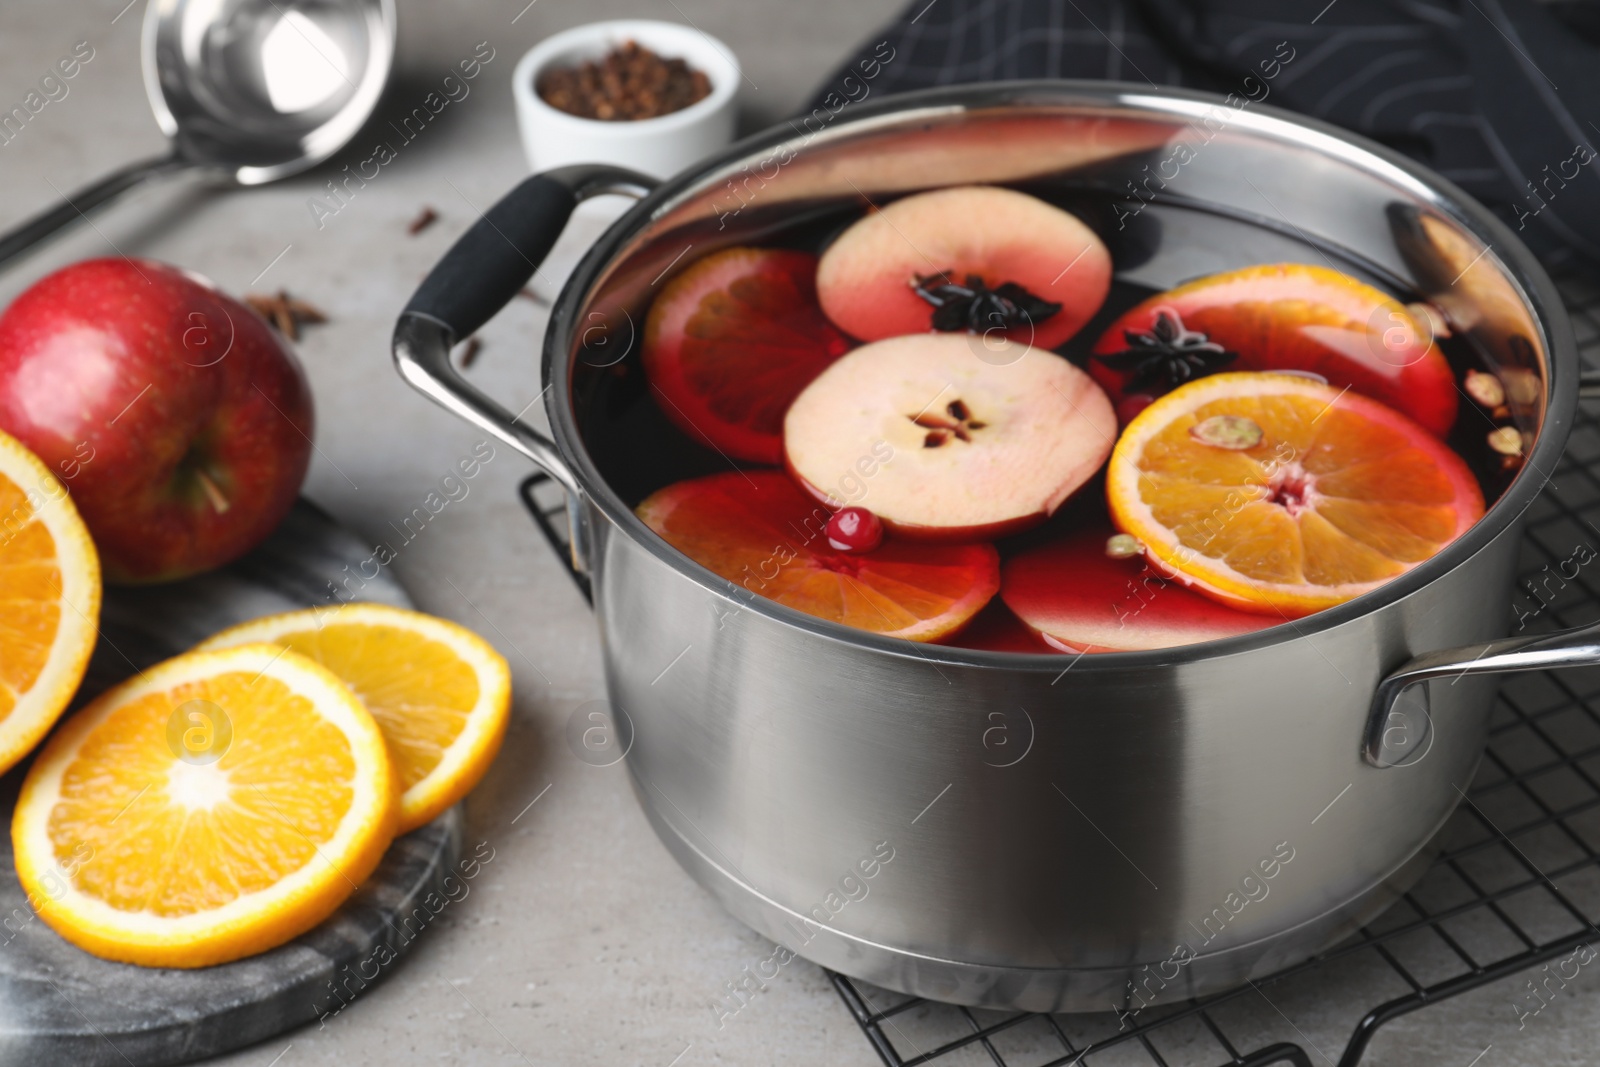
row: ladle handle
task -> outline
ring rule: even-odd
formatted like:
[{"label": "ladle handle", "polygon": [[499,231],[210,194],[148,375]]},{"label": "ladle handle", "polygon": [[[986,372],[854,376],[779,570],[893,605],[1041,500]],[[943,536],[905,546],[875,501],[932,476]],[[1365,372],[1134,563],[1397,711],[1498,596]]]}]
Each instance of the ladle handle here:
[{"label": "ladle handle", "polygon": [[63,198],[61,203],[23,222],[0,237],[0,268],[69,224],[87,217],[89,212],[151,179],[183,169],[190,166],[172,151],[164,155],[127,165],[112,172],[98,181]]}]

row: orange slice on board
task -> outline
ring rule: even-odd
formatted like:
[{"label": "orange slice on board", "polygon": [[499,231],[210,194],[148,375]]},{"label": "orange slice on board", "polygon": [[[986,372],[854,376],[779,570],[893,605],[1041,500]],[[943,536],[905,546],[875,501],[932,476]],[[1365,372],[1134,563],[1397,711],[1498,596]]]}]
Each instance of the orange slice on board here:
[{"label": "orange slice on board", "polygon": [[753,471],[723,474],[677,483],[649,496],[636,510],[643,521],[667,542],[703,566],[749,591],[819,618],[894,637],[927,642],[956,630],[978,612],[999,589],[999,556],[990,544],[928,544],[890,538],[868,553],[847,553],[831,549],[824,530],[832,513],[778,471]]},{"label": "orange slice on board", "polygon": [[1369,398],[1298,376],[1269,373],[1220,373],[1190,383],[1157,400],[1132,420],[1115,446],[1108,470],[1107,495],[1114,524],[1143,543],[1147,554],[1196,590],[1239,609],[1292,618],[1333,606],[1369,591],[1430,558],[1479,519],[1485,510],[1481,490],[1466,464],[1442,442],[1407,417]]},{"label": "orange slice on board", "polygon": [[193,968],[226,962],[273,948],[310,929],[334,911],[374,869],[392,838],[396,800],[387,753],[375,721],[345,685],[328,670],[279,646],[254,644],[219,651],[190,653],[166,661],[101,695],[56,731],[30,768],[17,802],[11,829],[17,875],[39,917],[68,941],[103,958],[151,966]]},{"label": "orange slice on board", "polygon": [[101,578],[97,552],[68,492],[41,461],[9,435],[0,432],[0,773],[14,765],[42,738],[70,702],[85,672],[96,638],[101,596]]},{"label": "orange slice on board", "polygon": [[421,613],[374,603],[351,603],[333,607],[307,609],[260,618],[218,633],[201,644],[200,649],[224,648],[246,643],[267,642],[290,649],[327,667],[352,689],[375,718],[388,746],[400,796],[399,834],[427,824],[466,795],[482,777],[501,747],[510,714],[510,671],[503,657],[480,637],[457,624]]}]

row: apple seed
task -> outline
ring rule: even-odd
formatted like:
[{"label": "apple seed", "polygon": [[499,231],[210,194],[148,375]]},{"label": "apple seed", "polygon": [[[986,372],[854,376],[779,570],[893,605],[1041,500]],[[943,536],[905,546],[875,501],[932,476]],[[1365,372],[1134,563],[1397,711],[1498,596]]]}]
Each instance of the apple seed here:
[{"label": "apple seed", "polygon": [[972,441],[971,432],[985,428],[987,424],[972,418],[970,411],[960,398],[949,403],[946,408],[949,418],[923,413],[909,417],[914,424],[930,431],[924,438],[924,448],[930,448],[942,446],[952,437],[968,443]]}]

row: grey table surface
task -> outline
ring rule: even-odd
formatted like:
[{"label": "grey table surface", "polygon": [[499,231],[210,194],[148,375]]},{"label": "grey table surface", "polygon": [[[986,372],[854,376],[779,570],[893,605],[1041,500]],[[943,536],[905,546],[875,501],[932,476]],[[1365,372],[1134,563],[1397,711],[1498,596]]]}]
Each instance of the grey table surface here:
[{"label": "grey table surface", "polygon": [[[476,628],[505,652],[515,673],[515,710],[504,752],[468,803],[467,849],[492,848],[495,861],[391,976],[336,1017],[214,1062],[257,1067],[415,1063],[620,1065],[795,1064],[866,1067],[879,1062],[817,967],[789,966],[753,1004],[719,1029],[711,1005],[726,983],[770,950],[702,893],[659,846],[634,802],[621,766],[595,768],[574,757],[562,738],[575,707],[604,694],[597,644],[586,606],[521,509],[514,489],[528,467],[502,447],[483,472],[392,564],[420,607]],[[330,176],[327,169],[255,191],[211,190],[183,180],[140,193],[0,276],[0,301],[50,269],[83,257],[119,253],[169,260],[208,275],[231,292],[289,290],[324,307],[332,321],[309,330],[298,346],[318,400],[317,445],[306,493],[356,531],[376,540],[413,509],[481,437],[407,388],[392,371],[386,345],[396,312],[430,265],[474,216],[525,173],[508,86],[516,58],[550,32],[598,18],[641,16],[693,23],[729,43],[750,74],[743,101],[745,128],[757,128],[795,109],[847,50],[899,7],[901,0],[536,0],[402,0],[394,108],[408,111],[483,40],[495,56],[473,86],[320,230],[306,203]],[[115,165],[160,150],[163,142],[147,110],[137,65],[141,3],[124,0],[6,0],[0,8],[0,110],[7,110],[80,41],[95,49],[65,98],[51,102],[0,153],[0,225],[8,225]],[[1600,977],[1580,979],[1519,1033],[1510,1005],[1522,983],[1514,978],[1385,1028],[1364,1061],[1372,1066],[1425,1064],[1592,1064],[1600,1061],[1593,1025],[1600,1008]],[[470,377],[516,409],[540,393],[536,355],[548,308],[516,300],[481,334],[484,344]],[[1281,1002],[1287,1039],[1335,1056],[1374,992],[1332,977],[1319,994]],[[556,279],[598,230],[593,222],[573,226],[545,272]],[[440,220],[415,238],[405,228],[426,204]]]}]

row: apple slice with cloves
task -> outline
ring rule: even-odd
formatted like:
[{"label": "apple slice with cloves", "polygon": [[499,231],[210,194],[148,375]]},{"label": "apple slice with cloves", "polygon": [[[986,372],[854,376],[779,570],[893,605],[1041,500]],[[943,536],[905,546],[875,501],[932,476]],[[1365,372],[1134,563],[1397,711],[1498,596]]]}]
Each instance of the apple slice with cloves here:
[{"label": "apple slice with cloves", "polygon": [[817,296],[825,313],[841,330],[866,342],[925,331],[980,334],[1051,349],[1070,338],[1097,312],[1108,294],[1112,269],[1110,253],[1097,235],[1074,215],[1035,197],[999,186],[957,186],[904,197],[859,219],[825,250],[816,269]]}]

